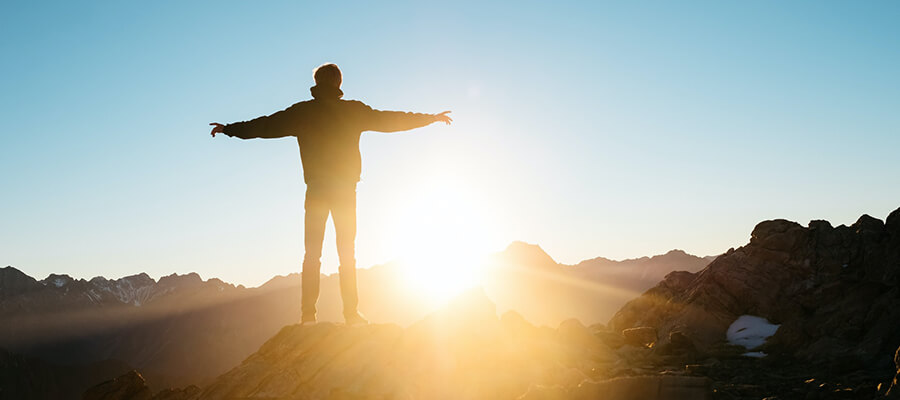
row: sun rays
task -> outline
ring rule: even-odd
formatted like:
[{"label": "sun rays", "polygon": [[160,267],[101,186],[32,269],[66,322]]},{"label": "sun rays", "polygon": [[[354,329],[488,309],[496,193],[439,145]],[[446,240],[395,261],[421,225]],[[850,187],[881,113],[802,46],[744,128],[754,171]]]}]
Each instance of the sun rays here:
[{"label": "sun rays", "polygon": [[403,202],[404,211],[394,227],[393,235],[397,238],[395,243],[404,269],[404,283],[422,294],[427,301],[441,303],[466,289],[480,284],[482,271],[487,254],[493,251],[490,224],[483,205],[475,194],[467,190],[465,185],[445,179],[436,181],[425,187],[416,188],[416,193]]}]

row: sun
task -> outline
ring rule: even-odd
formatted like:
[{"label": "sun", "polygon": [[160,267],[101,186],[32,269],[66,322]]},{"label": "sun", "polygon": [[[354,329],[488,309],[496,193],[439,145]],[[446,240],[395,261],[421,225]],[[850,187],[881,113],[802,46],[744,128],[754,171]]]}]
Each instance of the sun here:
[{"label": "sun", "polygon": [[491,229],[484,202],[464,186],[443,182],[424,188],[417,188],[416,194],[408,198],[404,205],[402,215],[396,223],[394,235],[403,268],[403,284],[419,294],[429,302],[442,303],[465,290],[480,285],[486,257],[492,249]]}]

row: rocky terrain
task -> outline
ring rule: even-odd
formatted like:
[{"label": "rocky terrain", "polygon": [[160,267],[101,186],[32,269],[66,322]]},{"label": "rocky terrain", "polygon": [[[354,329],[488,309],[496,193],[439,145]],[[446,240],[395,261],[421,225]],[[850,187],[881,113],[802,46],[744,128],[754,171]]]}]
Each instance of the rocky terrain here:
[{"label": "rocky terrain", "polygon": [[[357,327],[329,324],[286,327],[240,364],[207,385],[155,393],[153,399],[526,399],[867,399],[900,397],[900,359],[896,312],[900,305],[897,281],[900,268],[900,213],[898,209],[883,222],[865,215],[852,225],[833,227],[825,221],[813,221],[806,227],[784,220],[765,221],[756,226],[747,245],[724,253],[699,273],[675,272],[621,309],[609,323],[585,326],[576,320],[565,321],[555,328],[534,326],[514,311],[497,316],[496,307],[480,289],[469,293],[442,310],[406,328],[379,324]],[[103,393],[124,392],[126,384],[105,383]],[[89,397],[85,399],[130,399],[135,397]]]},{"label": "rocky terrain", "polygon": [[812,221],[807,228],[786,220],[764,221],[755,227],[748,245],[726,252],[698,274],[673,273],[657,286],[622,308],[609,323],[616,330],[642,326],[658,328],[664,345],[672,333],[685,336],[700,349],[710,348],[720,341],[729,325],[739,316],[747,314],[763,317],[781,326],[762,350],[772,355],[787,356],[825,366],[836,374],[870,367],[883,370],[892,364],[893,351],[900,345],[900,332],[897,328],[900,313],[900,210],[892,213],[884,222],[866,215],[850,226],[833,227],[826,221]]}]

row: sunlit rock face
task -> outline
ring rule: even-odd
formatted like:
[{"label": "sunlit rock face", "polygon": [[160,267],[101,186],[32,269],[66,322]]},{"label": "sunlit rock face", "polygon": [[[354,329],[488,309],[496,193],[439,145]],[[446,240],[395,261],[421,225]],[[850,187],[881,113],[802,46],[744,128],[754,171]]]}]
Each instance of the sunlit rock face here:
[{"label": "sunlit rock face", "polygon": [[328,398],[467,399],[513,399],[525,393],[531,384],[574,386],[596,371],[607,369],[614,360],[613,352],[576,320],[557,329],[534,327],[519,316],[509,313],[498,319],[494,306],[480,290],[474,290],[458,298],[444,309],[405,329],[392,325],[372,325],[355,327],[326,323],[310,326],[287,326],[239,366],[217,379],[203,390],[203,399],[271,398],[324,399]]},{"label": "sunlit rock face", "polygon": [[900,208],[890,214],[885,222],[865,215],[852,225],[834,227],[826,221],[811,221],[807,227],[785,220],[763,221],[753,231],[749,244],[720,256],[705,269],[695,274],[672,273],[656,286],[622,308],[609,323],[614,330],[643,326],[658,328],[663,345],[674,332],[687,337],[701,349],[708,349],[725,340],[727,328],[740,316],[746,314],[759,316],[781,326],[761,349],[770,354],[788,355],[829,367],[834,371],[868,368],[889,368],[894,350],[900,345],[900,332],[896,323],[900,318]]}]

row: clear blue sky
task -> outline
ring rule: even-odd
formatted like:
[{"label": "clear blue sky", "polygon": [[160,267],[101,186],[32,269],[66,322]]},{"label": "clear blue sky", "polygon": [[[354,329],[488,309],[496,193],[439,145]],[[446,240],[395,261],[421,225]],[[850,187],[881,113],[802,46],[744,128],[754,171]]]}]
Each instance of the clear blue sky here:
[{"label": "clear blue sky", "polygon": [[[256,286],[274,275],[298,271],[302,249],[302,183],[297,144],[289,139],[244,141],[208,135],[207,122],[231,122],[268,114],[308,98],[312,68],[329,61],[343,67],[345,98],[361,99],[376,108],[432,112],[451,110],[457,123],[393,135],[367,133],[362,140],[364,171],[359,190],[358,260],[361,268],[387,261],[409,250],[409,236],[446,251],[475,237],[484,249],[500,250],[512,239],[538,243],[559,261],[572,263],[596,256],[623,258],[657,254],[676,247],[701,256],[745,244],[754,225],[762,219],[825,220],[848,225],[865,212],[882,219],[900,203],[900,1],[701,2],[339,2],[12,2],[3,2],[0,15],[0,265],[13,265],[40,279],[55,271],[83,278],[99,275],[118,277],[144,271],[154,276],[190,272]],[[324,272],[337,270],[332,240],[328,240]]]}]

